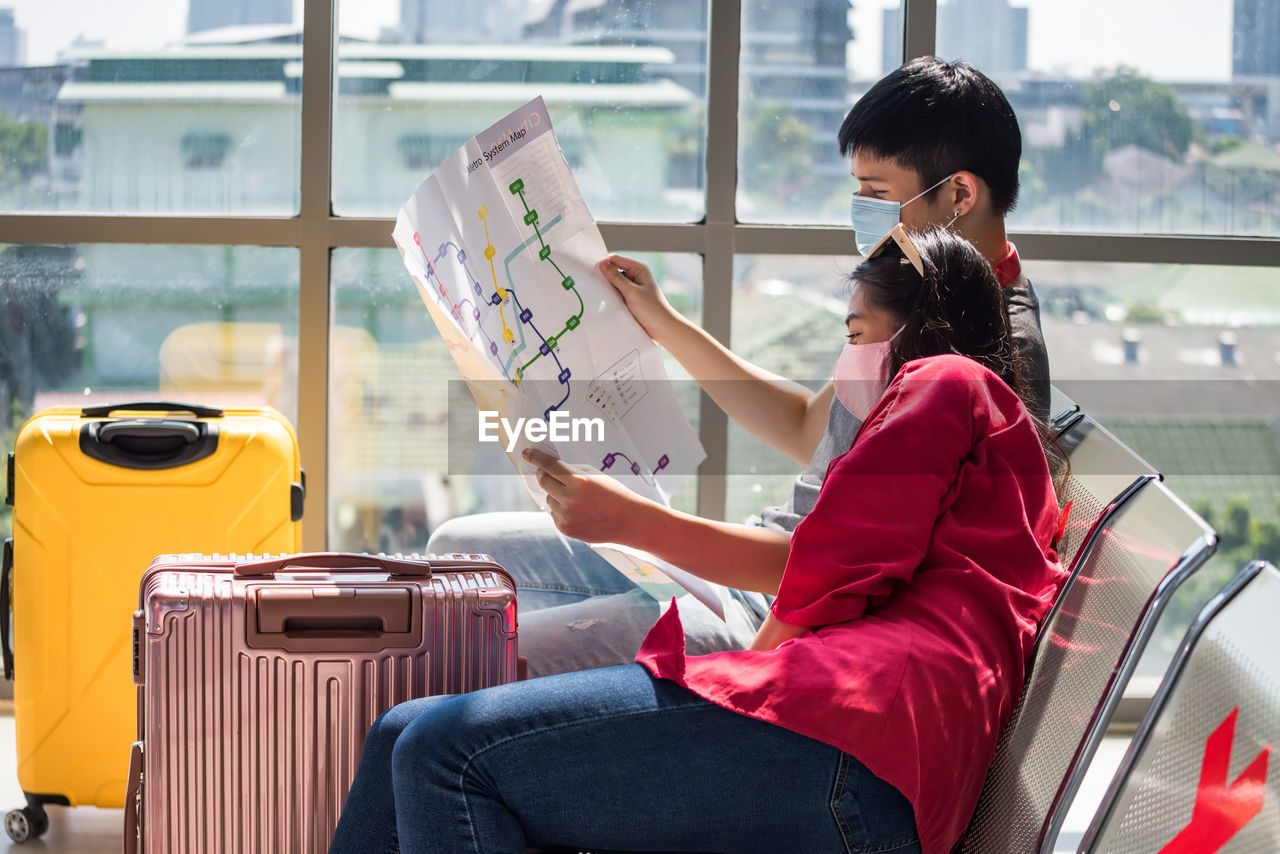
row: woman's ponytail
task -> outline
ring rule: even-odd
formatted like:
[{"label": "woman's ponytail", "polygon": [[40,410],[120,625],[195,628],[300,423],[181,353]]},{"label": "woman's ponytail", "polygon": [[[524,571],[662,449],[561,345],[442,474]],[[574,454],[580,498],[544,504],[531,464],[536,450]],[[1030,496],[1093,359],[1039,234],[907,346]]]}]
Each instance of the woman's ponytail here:
[{"label": "woman's ponytail", "polygon": [[894,376],[906,362],[934,355],[957,353],[974,359],[1002,378],[1024,402],[1040,434],[1055,475],[1064,476],[1065,453],[1034,414],[1035,401],[1021,371],[1022,358],[1013,339],[1002,289],[990,264],[971,243],[937,225],[910,237],[922,260],[922,274],[897,251],[888,251],[861,262],[849,277],[862,289],[864,299],[898,320],[903,328],[890,349],[890,376]]}]

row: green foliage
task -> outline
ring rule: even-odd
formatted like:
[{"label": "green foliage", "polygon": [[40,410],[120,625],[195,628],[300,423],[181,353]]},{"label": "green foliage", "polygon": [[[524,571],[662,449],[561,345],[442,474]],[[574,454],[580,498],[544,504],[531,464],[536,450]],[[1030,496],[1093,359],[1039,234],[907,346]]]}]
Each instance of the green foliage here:
[{"label": "green foliage", "polygon": [[1039,203],[1047,197],[1047,184],[1036,164],[1030,159],[1025,158],[1020,161],[1018,172],[1019,199],[1022,204],[1034,205]]},{"label": "green foliage", "polygon": [[1102,175],[1105,153],[1133,144],[1162,156],[1181,161],[1185,156],[1196,133],[1190,113],[1171,88],[1144,77],[1133,69],[1121,66],[1112,71],[1100,73],[1083,91],[1081,125],[1065,132],[1062,146],[1028,150],[1027,157],[1043,180],[1043,198],[1037,187],[1024,195],[1030,205],[1064,196],[1075,196]]},{"label": "green foliage", "polygon": [[1225,153],[1239,148],[1245,145],[1245,140],[1239,137],[1219,137],[1208,143],[1208,149],[1210,153],[1215,155]]},{"label": "green foliage", "polygon": [[820,153],[811,127],[791,113],[787,107],[779,105],[750,108],[744,130],[744,148],[741,162],[747,186],[772,201],[808,197],[818,190],[814,163]]},{"label": "green foliage", "polygon": [[1103,151],[1134,145],[1179,162],[1186,154],[1194,136],[1194,124],[1189,112],[1170,86],[1154,82],[1134,69],[1122,65],[1109,75],[1101,78],[1088,85],[1083,94],[1082,136],[1094,147]]},{"label": "green foliage", "polygon": [[1127,307],[1125,321],[1131,323],[1143,323],[1152,324],[1165,322],[1168,313],[1161,308],[1154,302],[1138,301],[1131,304]]},{"label": "green foliage", "polygon": [[1249,544],[1253,559],[1264,559],[1276,564],[1280,564],[1280,525],[1273,521],[1265,520],[1253,520],[1250,529]]},{"label": "green foliage", "polygon": [[1166,617],[1161,620],[1168,623],[1168,630],[1176,640],[1180,638],[1203,607],[1242,566],[1244,562],[1235,562],[1230,556],[1219,552],[1177,589],[1169,604]]},{"label": "green foliage", "polygon": [[1219,536],[1219,547],[1213,558],[1178,589],[1169,605],[1168,630],[1180,637],[1202,608],[1232,576],[1251,561],[1261,558],[1280,565],[1280,524],[1270,519],[1255,519],[1250,501],[1243,497],[1233,497],[1218,509],[1205,503],[1193,509],[1216,530]]},{"label": "green foliage", "polygon": [[0,195],[20,194],[26,190],[32,177],[45,171],[47,163],[47,129],[43,124],[12,121],[0,114]]},{"label": "green foliage", "polygon": [[67,247],[28,245],[0,245],[0,407],[14,417],[12,407],[18,406],[18,416],[31,409],[37,388],[56,388],[75,374],[79,367],[75,330],[61,292],[70,279],[65,271],[73,265],[74,250]]},{"label": "green foliage", "polygon": [[[1219,553],[1227,557],[1237,569],[1253,559],[1264,559],[1280,565],[1280,521],[1256,515],[1250,501],[1243,497],[1234,497],[1226,502],[1221,511],[1221,524],[1214,526],[1220,537]],[[1211,517],[1205,516],[1206,521]]]},{"label": "green foliage", "polygon": [[1251,525],[1251,506],[1247,499],[1239,496],[1228,501],[1223,509],[1221,524],[1218,529],[1220,540],[1220,546],[1223,551],[1230,551],[1249,544]]},{"label": "green foliage", "polygon": [[[21,405],[16,401],[12,401],[9,408],[8,417],[0,421],[0,452],[6,455],[12,450],[17,431],[25,419]],[[12,509],[7,503],[0,506],[0,539],[10,537],[12,533]],[[4,469],[4,457],[0,455],[0,469]]]}]

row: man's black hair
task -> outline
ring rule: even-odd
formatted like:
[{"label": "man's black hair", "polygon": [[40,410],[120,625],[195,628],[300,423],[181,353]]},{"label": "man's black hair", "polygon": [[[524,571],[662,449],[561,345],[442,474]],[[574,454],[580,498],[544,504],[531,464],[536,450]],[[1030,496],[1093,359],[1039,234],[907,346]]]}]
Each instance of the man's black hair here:
[{"label": "man's black hair", "polygon": [[945,62],[931,55],[912,60],[877,82],[849,111],[837,135],[842,156],[863,152],[892,161],[919,174],[923,189],[962,169],[976,174],[989,186],[995,212],[1006,215],[1016,204],[1022,140],[1016,116],[998,85],[965,61]]}]

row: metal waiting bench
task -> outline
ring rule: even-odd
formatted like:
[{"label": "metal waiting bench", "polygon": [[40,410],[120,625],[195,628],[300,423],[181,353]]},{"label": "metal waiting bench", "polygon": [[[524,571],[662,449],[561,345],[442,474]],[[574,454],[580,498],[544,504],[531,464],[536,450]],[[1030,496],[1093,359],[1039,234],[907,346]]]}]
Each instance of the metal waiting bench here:
[{"label": "metal waiting bench", "polygon": [[1059,557],[1064,567],[1070,569],[1095,521],[1102,517],[1113,503],[1123,500],[1128,494],[1141,488],[1147,481],[1162,478],[1157,470],[1129,448],[1109,431],[1054,389],[1053,399],[1055,415],[1047,426],[1069,455],[1071,466],[1070,476],[1059,498],[1061,507],[1071,506],[1063,536],[1058,548]]},{"label": "metal waiting bench", "polygon": [[1071,423],[1071,419],[1082,413],[1082,408],[1072,399],[1055,386],[1050,385],[1050,393],[1049,426],[1055,435]]},{"label": "metal waiting bench", "polygon": [[958,850],[974,854],[1033,852],[1050,854],[1068,808],[1163,609],[1178,586],[1212,555],[1218,542],[1215,532],[1157,479],[1141,477],[1099,516],[1082,544],[1068,580],[1040,631],[1019,705],[1003,731],[978,806]]},{"label": "metal waiting bench", "polygon": [[1280,849],[1280,774],[1272,767],[1271,748],[1280,731],[1280,659],[1276,654],[1276,616],[1280,611],[1280,570],[1259,560],[1246,566],[1205,606],[1191,626],[1138,729],[1102,803],[1082,841],[1081,852],[1167,852],[1177,854],[1220,851],[1224,854],[1269,854]]}]

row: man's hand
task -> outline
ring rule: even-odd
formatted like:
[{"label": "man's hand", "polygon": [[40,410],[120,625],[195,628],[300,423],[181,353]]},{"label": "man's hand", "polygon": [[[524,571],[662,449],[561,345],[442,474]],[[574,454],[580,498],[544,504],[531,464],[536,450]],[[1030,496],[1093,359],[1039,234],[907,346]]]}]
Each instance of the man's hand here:
[{"label": "man's hand", "polygon": [[623,298],[629,311],[650,337],[660,344],[671,327],[680,317],[667,301],[648,267],[643,262],[617,254],[613,254],[598,264],[599,271]]},{"label": "man's hand", "polygon": [[589,466],[570,464],[546,453],[530,448],[523,451],[523,458],[538,467],[537,482],[547,494],[547,508],[557,529],[566,535],[587,542],[611,542],[630,545],[650,517],[648,512],[661,506],[634,493],[613,478]]}]

